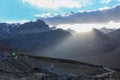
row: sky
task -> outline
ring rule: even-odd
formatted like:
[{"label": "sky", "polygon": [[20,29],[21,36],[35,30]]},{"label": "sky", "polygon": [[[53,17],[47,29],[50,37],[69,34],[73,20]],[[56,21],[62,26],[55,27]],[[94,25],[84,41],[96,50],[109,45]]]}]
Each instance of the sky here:
[{"label": "sky", "polygon": [[80,31],[90,30],[92,28],[99,28],[103,27],[114,28],[119,28],[120,16],[120,0],[0,0],[0,22],[18,22],[23,23],[29,21],[33,21],[36,19],[41,19],[47,22],[47,24],[56,26],[60,28],[66,29],[70,28],[75,30],[79,32]]}]

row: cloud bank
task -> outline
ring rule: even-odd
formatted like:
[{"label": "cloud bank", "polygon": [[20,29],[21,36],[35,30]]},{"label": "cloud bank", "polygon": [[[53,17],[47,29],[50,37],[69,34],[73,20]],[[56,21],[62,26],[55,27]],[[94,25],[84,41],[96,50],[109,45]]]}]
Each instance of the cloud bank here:
[{"label": "cloud bank", "polygon": [[87,12],[88,11],[74,13],[74,12],[67,13],[70,14],[65,16],[61,15],[58,15],[50,17],[46,17],[48,18],[44,17],[42,17],[39,19],[45,20],[48,24],[52,25],[67,24],[79,24],[86,23],[84,24],[88,23],[86,24],[91,23],[107,23],[111,21],[118,22],[120,22],[120,5],[116,5],[118,6],[115,6],[109,9],[110,8],[106,8],[104,9],[103,7],[103,9]]}]

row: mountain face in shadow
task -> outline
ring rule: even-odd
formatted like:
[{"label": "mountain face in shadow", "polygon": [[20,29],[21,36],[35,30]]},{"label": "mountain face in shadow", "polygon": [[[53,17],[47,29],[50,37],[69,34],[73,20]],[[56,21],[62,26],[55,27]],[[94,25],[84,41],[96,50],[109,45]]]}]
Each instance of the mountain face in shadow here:
[{"label": "mountain face in shadow", "polygon": [[39,50],[41,51],[42,50],[47,47],[56,44],[54,43],[58,43],[68,36],[70,36],[70,33],[60,29],[56,30],[55,31],[53,30],[46,32],[39,33],[29,34],[14,36],[10,36],[5,39],[4,39],[1,41],[7,44],[11,47],[20,51],[29,52],[29,53],[33,52],[38,49]]},{"label": "mountain face in shadow", "polygon": [[42,20],[38,20],[34,22],[29,22],[25,23],[19,27],[16,31],[17,34],[24,34],[22,35],[27,34],[31,34],[34,33],[32,34],[37,33],[43,32],[50,31],[50,29],[48,25],[43,21]]},{"label": "mountain face in shadow", "polygon": [[43,21],[41,20],[36,20],[38,21],[31,22],[27,22],[23,24],[16,23],[16,24],[1,23],[0,24],[0,31],[1,35],[0,33],[0,38],[3,38],[9,35],[17,35],[17,34],[21,35],[28,34],[37,33],[49,31],[51,30],[47,24]]},{"label": "mountain face in shadow", "polygon": [[[61,29],[52,30],[45,22],[41,20],[38,20],[34,22],[29,22],[22,24],[21,24],[17,27],[13,27],[11,24],[11,27],[8,27],[7,24],[8,26],[7,22],[5,25],[9,31],[9,33],[2,35],[1,41],[6,44],[10,47],[17,50],[25,52],[30,52],[30,53],[34,52],[38,50],[41,51],[46,48],[46,47],[51,46],[55,44],[59,43],[66,38],[71,35],[70,32],[66,31],[65,31]],[[11,30],[10,28],[11,28],[13,29]],[[5,30],[4,32],[6,33]]]},{"label": "mountain face in shadow", "polygon": [[120,29],[117,30],[112,32],[107,35],[112,38],[114,41],[115,42],[119,45],[117,46],[120,46]]},{"label": "mountain face in shadow", "polygon": [[22,24],[12,24],[4,23],[0,23],[0,40],[6,37],[6,35],[13,34],[15,33],[17,28],[20,28],[18,27]]}]

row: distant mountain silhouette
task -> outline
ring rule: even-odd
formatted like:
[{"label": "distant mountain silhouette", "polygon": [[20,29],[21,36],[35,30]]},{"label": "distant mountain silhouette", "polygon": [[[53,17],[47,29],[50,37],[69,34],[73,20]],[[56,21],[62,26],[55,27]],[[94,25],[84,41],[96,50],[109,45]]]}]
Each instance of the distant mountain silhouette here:
[{"label": "distant mountain silhouette", "polygon": [[73,29],[69,28],[65,31],[67,31],[73,33],[73,34],[76,33]]},{"label": "distant mountain silhouette", "polygon": [[102,27],[104,28],[99,29],[100,31],[106,34],[107,34],[116,30],[117,29],[113,29]]}]

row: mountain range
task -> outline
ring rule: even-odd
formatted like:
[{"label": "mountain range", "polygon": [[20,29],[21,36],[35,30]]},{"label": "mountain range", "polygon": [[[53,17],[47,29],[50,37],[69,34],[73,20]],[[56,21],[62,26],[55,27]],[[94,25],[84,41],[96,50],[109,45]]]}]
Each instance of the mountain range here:
[{"label": "mountain range", "polygon": [[39,56],[43,56],[59,58],[74,60],[79,61],[88,62],[94,64],[100,64],[111,67],[119,68],[120,66],[120,59],[119,61],[120,55],[120,33],[120,29],[114,30],[116,29],[109,29],[105,28],[98,30],[100,29],[94,29],[91,31],[85,33],[81,33],[71,34],[71,30],[54,29],[49,27],[45,22],[41,20],[36,20],[38,21],[29,22],[22,24],[16,24],[0,23],[0,42],[7,45],[9,47],[16,50],[24,52],[27,54],[30,54]]},{"label": "mountain range", "polygon": [[[0,24],[1,28],[2,29],[0,33],[1,33],[1,36],[0,41],[12,48],[20,51],[27,52],[33,52],[38,49],[41,50],[42,50],[48,46],[50,46],[61,41],[66,37],[71,35],[70,32],[62,30],[63,29],[58,29],[54,30],[48,26],[45,22],[41,20],[36,20],[38,21],[23,23],[25,24],[18,24],[20,25],[13,24],[2,23]],[[7,29],[10,32],[6,32]],[[4,26],[1,25],[5,24],[4,25]],[[14,27],[13,25],[14,25],[16,26]],[[6,29],[3,29],[4,28]]]}]

